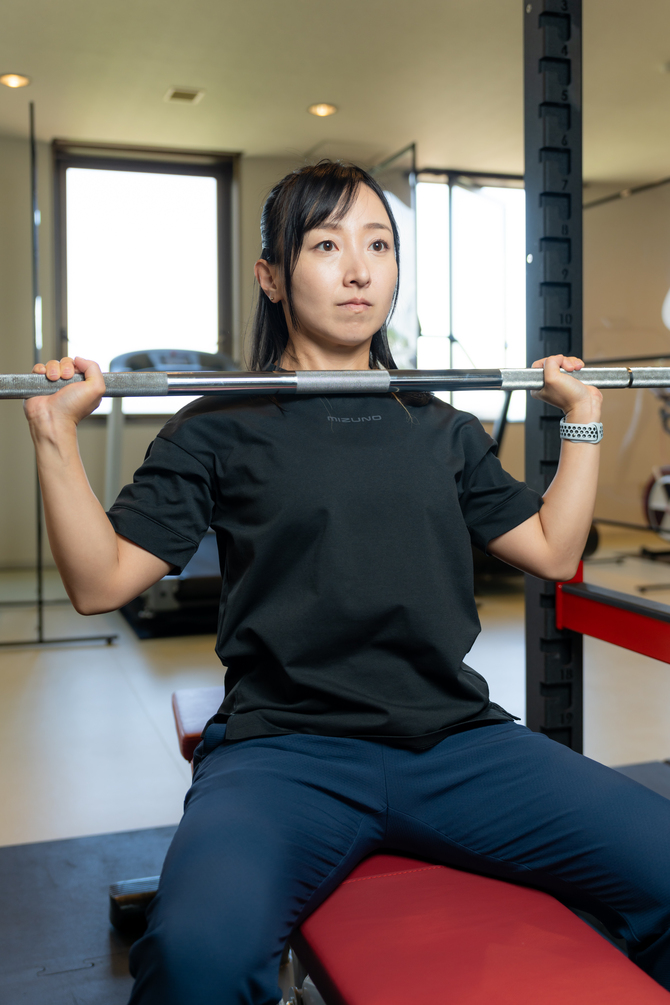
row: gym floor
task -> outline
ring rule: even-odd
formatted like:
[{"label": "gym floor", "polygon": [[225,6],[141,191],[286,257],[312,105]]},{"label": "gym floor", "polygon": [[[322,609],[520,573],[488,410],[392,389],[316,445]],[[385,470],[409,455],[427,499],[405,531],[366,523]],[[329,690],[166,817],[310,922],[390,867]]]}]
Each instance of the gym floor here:
[{"label": "gym floor", "polygon": [[[212,635],[139,641],[119,613],[83,619],[66,603],[47,607],[46,633],[57,636],[115,631],[119,637],[114,646],[92,645],[0,649],[0,806],[0,846],[162,826],[177,823],[190,777],[189,768],[178,753],[170,703],[171,692],[180,687],[210,686],[222,683],[222,670],[214,653]],[[617,765],[670,758],[670,666],[589,638],[585,640],[585,754],[607,764]],[[479,593],[482,633],[467,661],[489,680],[492,699],[524,719],[523,591],[521,578]],[[663,543],[652,534],[601,528],[601,547],[585,569],[586,580],[631,594],[641,584],[668,583],[669,588],[648,593],[649,598],[670,604],[670,567],[635,557],[641,545],[660,551]],[[35,626],[32,608],[0,608],[0,640],[29,637]],[[27,572],[0,572],[0,601],[30,598],[34,578]],[[56,573],[47,573],[47,596],[54,600],[64,595]]]}]

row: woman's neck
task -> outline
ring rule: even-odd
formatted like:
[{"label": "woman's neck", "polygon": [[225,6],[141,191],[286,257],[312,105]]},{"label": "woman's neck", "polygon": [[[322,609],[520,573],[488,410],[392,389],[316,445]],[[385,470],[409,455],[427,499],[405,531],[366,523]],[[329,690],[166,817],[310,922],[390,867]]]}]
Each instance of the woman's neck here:
[{"label": "woman's neck", "polygon": [[320,345],[308,339],[291,337],[278,364],[284,369],[291,370],[362,370],[369,369],[370,340],[355,346],[341,346]]}]

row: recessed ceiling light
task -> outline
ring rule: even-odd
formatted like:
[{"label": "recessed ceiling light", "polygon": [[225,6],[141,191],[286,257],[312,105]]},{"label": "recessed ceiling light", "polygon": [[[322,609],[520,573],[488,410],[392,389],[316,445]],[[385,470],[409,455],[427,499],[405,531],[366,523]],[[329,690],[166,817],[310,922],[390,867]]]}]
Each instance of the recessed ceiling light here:
[{"label": "recessed ceiling light", "polygon": [[0,75],[0,83],[11,88],[18,88],[26,86],[30,84],[30,78],[24,75],[15,73],[7,73]]},{"label": "recessed ceiling light", "polygon": [[338,110],[337,106],[327,103],[316,103],[308,107],[308,112],[319,117],[326,117],[335,114]]},{"label": "recessed ceiling light", "polygon": [[196,104],[201,101],[205,93],[203,89],[183,87],[172,87],[165,94],[164,99],[166,102],[187,104]]}]

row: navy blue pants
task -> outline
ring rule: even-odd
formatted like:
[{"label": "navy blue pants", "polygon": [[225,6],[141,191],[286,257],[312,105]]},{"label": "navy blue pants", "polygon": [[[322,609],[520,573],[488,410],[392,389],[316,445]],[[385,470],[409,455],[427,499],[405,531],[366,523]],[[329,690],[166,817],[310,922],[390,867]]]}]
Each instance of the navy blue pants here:
[{"label": "navy blue pants", "polygon": [[506,723],[455,734],[428,751],[412,752],[361,740],[294,734],[220,745],[200,763],[186,800],[184,816],[168,853],[146,933],[131,950],[131,969],[136,981],[130,1005],[275,1005],[280,997],[277,976],[282,949],[292,929],[324,900],[361,858],[382,846],[543,889],[601,919],[610,930],[627,941],[632,959],[666,988],[670,988],[670,801],[626,777],[517,724]]}]

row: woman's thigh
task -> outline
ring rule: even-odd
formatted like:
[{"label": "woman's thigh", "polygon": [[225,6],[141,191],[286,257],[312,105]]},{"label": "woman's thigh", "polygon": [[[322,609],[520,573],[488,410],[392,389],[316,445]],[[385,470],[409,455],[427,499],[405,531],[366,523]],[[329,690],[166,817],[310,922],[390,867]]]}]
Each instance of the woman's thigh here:
[{"label": "woman's thigh", "polygon": [[147,934],[132,948],[131,968],[136,980],[131,1005],[197,1005],[201,1002],[267,1004],[278,1001],[277,973],[280,955],[291,929],[333,889],[360,858],[379,842],[386,812],[381,751],[372,744],[304,735],[246,741],[217,747],[199,766],[185,805],[183,817],[165,861],[159,891],[151,907]]},{"label": "woman's thigh", "polygon": [[651,972],[652,945],[661,953],[660,939],[670,926],[670,801],[623,775],[521,726],[512,723],[478,729],[450,737],[429,751],[407,757],[407,752],[387,751],[390,818],[396,817],[406,847],[454,864],[540,887],[598,916],[641,954],[637,960]]}]

